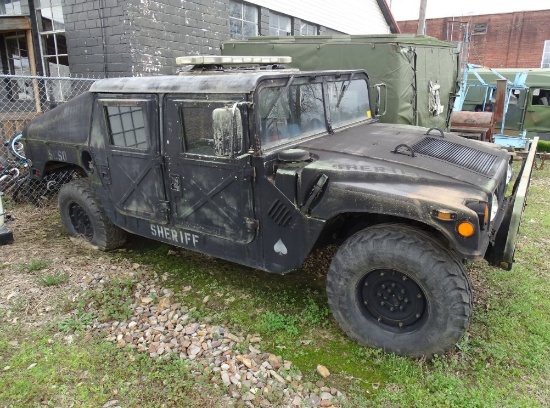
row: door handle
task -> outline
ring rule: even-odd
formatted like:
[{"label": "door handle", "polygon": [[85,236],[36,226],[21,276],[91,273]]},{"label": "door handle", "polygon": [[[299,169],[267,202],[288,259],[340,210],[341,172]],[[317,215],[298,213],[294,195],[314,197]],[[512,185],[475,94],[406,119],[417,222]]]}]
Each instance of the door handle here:
[{"label": "door handle", "polygon": [[99,171],[100,175],[105,181],[109,183],[111,182],[110,171],[109,167],[104,165],[100,165],[99,167]]}]

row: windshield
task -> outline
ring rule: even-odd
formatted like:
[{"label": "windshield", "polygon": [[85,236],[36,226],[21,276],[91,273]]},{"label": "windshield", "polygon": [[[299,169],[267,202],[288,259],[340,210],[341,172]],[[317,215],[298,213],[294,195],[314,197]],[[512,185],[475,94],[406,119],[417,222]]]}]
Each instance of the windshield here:
[{"label": "windshield", "polygon": [[[291,140],[333,130],[343,126],[370,118],[367,82],[362,78],[353,79],[353,75],[343,80],[320,82],[312,82],[310,78],[289,78],[285,83],[261,89],[259,94],[257,114],[259,118],[262,147],[266,148],[287,142]],[[325,100],[327,105],[328,119],[325,113]]]}]

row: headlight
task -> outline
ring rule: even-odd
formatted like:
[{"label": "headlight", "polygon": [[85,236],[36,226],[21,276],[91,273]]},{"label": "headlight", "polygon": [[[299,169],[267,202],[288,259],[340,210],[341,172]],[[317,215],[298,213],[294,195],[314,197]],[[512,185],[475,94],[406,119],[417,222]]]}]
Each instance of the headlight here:
[{"label": "headlight", "polygon": [[491,223],[495,218],[498,212],[499,207],[499,203],[498,196],[495,194],[493,194],[491,200],[490,219]]},{"label": "headlight", "polygon": [[507,172],[506,177],[506,185],[508,185],[508,184],[512,178],[513,174],[513,170],[511,164],[508,164]]}]

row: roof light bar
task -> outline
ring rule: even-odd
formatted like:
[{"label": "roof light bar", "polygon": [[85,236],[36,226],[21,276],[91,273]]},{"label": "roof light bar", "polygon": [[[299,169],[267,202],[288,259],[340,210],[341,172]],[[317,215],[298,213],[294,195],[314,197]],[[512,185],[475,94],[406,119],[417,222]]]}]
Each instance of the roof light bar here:
[{"label": "roof light bar", "polygon": [[243,64],[288,64],[292,62],[292,58],[288,56],[210,56],[207,55],[203,56],[194,56],[176,57],[176,65],[220,65]]}]

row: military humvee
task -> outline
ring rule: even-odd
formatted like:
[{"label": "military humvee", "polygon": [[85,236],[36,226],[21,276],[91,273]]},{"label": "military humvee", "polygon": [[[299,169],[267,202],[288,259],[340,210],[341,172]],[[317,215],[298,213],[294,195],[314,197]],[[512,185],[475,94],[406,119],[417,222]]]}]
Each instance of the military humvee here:
[{"label": "military humvee", "polygon": [[[27,125],[24,135],[34,178],[71,168],[83,176],[63,186],[58,194],[61,219],[70,235],[81,236],[103,251],[123,245],[126,231],[270,272],[283,273],[299,268],[314,248],[335,242],[340,245],[327,276],[328,302],[341,328],[358,342],[404,355],[428,356],[450,349],[467,329],[472,309],[472,294],[464,264],[467,259],[484,259],[507,270],[511,267],[518,228],[533,163],[533,153],[524,166],[512,196],[505,197],[511,174],[509,155],[494,146],[457,137],[439,130],[378,123],[369,99],[369,80],[365,70],[303,72],[277,68],[225,69],[218,64],[245,60],[238,57],[194,57],[177,59],[183,65],[203,64],[176,76],[104,79],[94,83],[89,92],[72,100]],[[264,59],[271,65],[286,58]]]}]

